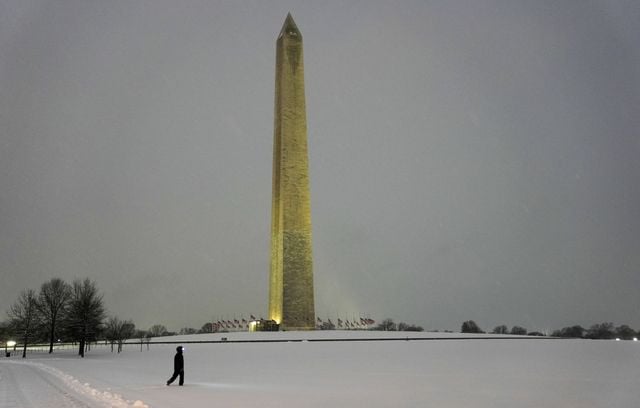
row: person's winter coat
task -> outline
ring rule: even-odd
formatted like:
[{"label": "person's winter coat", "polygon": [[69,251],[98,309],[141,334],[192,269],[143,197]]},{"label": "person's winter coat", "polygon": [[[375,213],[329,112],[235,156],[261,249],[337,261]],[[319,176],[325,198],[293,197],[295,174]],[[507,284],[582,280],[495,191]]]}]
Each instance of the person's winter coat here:
[{"label": "person's winter coat", "polygon": [[177,372],[183,371],[184,367],[184,359],[182,351],[182,347],[177,347],[177,352],[174,358],[174,371]]}]

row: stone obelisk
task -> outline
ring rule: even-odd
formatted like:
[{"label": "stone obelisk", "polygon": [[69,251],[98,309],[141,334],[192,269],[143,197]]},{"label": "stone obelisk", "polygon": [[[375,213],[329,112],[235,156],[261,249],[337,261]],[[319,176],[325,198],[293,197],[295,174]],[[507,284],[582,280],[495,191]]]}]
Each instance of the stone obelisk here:
[{"label": "stone obelisk", "polygon": [[304,81],[303,48],[302,36],[290,14],[288,14],[277,40],[275,94],[273,168],[270,286],[269,299],[269,319],[274,320],[285,330],[313,330],[315,326],[315,318],[312,261],[312,237],[307,146],[307,135]]}]

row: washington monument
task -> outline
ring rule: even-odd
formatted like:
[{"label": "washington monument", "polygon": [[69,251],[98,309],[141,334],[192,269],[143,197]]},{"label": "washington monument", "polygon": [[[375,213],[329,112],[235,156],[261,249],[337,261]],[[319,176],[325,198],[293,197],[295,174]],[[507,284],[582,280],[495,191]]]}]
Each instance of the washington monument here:
[{"label": "washington monument", "polygon": [[271,254],[269,304],[269,319],[276,321],[284,330],[314,330],[315,321],[312,258],[312,237],[307,146],[307,135],[304,81],[303,48],[302,36],[290,14],[288,14],[277,40],[276,51],[275,107],[274,118],[273,181],[272,205]]}]

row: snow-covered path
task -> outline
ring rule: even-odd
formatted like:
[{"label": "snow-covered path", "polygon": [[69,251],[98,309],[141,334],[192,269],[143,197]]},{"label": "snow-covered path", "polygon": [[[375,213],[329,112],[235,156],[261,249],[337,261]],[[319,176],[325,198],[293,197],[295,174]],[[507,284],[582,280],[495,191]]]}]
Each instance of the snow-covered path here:
[{"label": "snow-covered path", "polygon": [[44,370],[37,364],[16,362],[7,362],[0,365],[0,408],[34,408],[47,407],[74,408],[85,408],[95,406],[90,404],[79,394],[66,385],[62,379]]},{"label": "snow-covered path", "polygon": [[28,361],[0,361],[0,408],[40,408],[44,407],[67,408],[137,407],[147,407],[139,401],[126,401],[119,395],[94,389],[89,384],[83,383],[57,369],[41,363]]}]

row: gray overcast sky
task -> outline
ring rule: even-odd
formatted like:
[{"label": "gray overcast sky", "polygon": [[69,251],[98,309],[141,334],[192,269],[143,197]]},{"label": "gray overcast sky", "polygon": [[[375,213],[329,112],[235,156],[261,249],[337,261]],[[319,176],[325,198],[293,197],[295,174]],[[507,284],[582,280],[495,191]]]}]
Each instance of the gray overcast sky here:
[{"label": "gray overcast sky", "polygon": [[89,277],[98,283],[111,314],[133,319],[140,329],[161,322],[169,328],[198,327],[212,318],[266,315],[269,256],[275,41],[287,13],[291,12],[304,36],[317,315],[325,317],[364,315],[400,319],[432,329],[458,329],[462,320],[473,319],[487,330],[501,323],[543,329],[608,321],[640,327],[640,4],[636,1],[358,1],[342,2],[224,1],[49,1],[3,0],[0,5],[0,309],[4,312],[23,288],[35,288],[52,277]]}]

